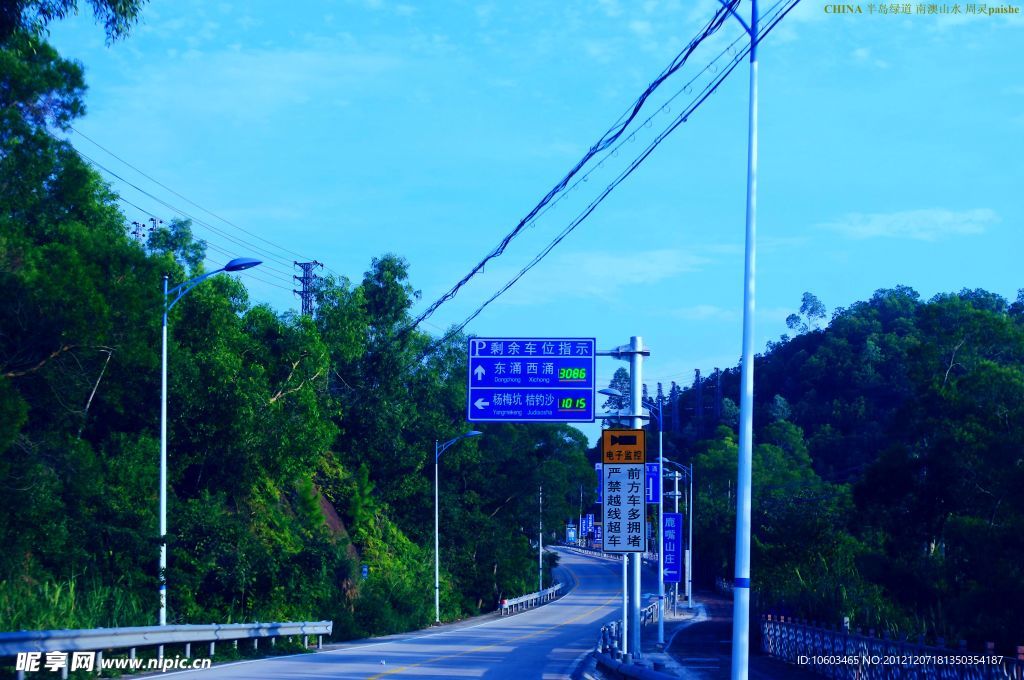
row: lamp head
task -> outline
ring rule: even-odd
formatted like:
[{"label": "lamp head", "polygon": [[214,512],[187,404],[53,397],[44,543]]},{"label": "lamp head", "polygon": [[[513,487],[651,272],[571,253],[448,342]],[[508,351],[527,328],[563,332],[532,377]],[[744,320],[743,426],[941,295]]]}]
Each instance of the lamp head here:
[{"label": "lamp head", "polygon": [[233,259],[224,266],[224,271],[233,272],[248,269],[260,265],[262,262],[253,258],[242,257]]},{"label": "lamp head", "polygon": [[480,436],[484,433],[479,431],[473,430],[466,432],[463,436],[463,438],[470,438]]},{"label": "lamp head", "polygon": [[614,388],[607,388],[599,390],[599,394],[615,397],[621,397],[624,395],[618,389]]}]

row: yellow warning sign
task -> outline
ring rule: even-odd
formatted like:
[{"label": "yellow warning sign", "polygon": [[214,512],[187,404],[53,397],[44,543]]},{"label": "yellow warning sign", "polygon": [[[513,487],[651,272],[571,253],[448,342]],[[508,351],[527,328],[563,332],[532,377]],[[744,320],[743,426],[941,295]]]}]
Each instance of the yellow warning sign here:
[{"label": "yellow warning sign", "polygon": [[612,463],[638,463],[642,464],[646,462],[646,452],[645,431],[641,429],[612,429],[603,431],[602,444],[602,459],[605,464]]}]

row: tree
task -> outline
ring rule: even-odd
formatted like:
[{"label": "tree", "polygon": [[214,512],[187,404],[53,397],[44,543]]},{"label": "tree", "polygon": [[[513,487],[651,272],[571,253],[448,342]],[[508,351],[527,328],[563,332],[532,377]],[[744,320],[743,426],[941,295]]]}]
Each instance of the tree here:
[{"label": "tree", "polygon": [[[4,42],[17,32],[22,31],[37,35],[43,32],[51,21],[63,18],[78,11],[78,0],[5,0],[0,5],[0,42]],[[146,0],[89,0],[95,19],[103,24],[109,42],[126,36],[139,17],[139,13]]]},{"label": "tree", "polygon": [[799,310],[799,314],[792,314],[787,317],[786,321],[787,327],[799,333],[805,333],[813,329],[817,329],[822,321],[826,316],[826,309],[823,303],[815,296],[809,292],[805,292],[802,297],[802,301]]},{"label": "tree", "polygon": [[609,395],[602,406],[606,410],[613,411],[628,410],[631,403],[631,391],[630,374],[625,368],[619,367],[616,370],[608,386],[610,389],[614,389],[621,393],[621,396],[613,396]]}]

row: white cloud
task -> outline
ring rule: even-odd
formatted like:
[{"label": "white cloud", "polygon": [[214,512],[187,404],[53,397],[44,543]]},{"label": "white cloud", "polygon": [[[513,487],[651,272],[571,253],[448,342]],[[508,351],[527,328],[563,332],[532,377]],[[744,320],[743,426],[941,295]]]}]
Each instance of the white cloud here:
[{"label": "white cloud", "polygon": [[870,49],[865,47],[861,47],[854,50],[852,53],[853,58],[860,63],[870,64],[883,69],[888,68],[889,64],[882,59],[878,59],[873,57]]},{"label": "white cloud", "polygon": [[182,119],[208,120],[222,119],[241,125],[266,121],[278,112],[295,110],[312,102],[336,96],[339,91],[351,92],[398,68],[402,62],[399,57],[347,49],[337,44],[308,46],[295,50],[272,49],[209,52],[193,49],[184,51],[171,61],[132,72],[132,79],[112,89],[107,98],[108,103],[115,102],[124,116],[149,115],[153,109],[172,110]]},{"label": "white cloud", "polygon": [[622,14],[622,10],[617,0],[598,0],[599,5],[607,17],[611,18],[615,18]]},{"label": "white cloud", "polygon": [[640,37],[647,37],[651,35],[653,31],[651,23],[645,20],[634,20],[629,22],[629,29],[636,35]]},{"label": "white cloud", "polygon": [[691,306],[675,309],[669,311],[669,315],[688,321],[708,321],[712,320],[721,321],[734,321],[739,318],[737,310],[731,310],[712,305],[699,304]]},{"label": "white cloud", "polygon": [[[515,305],[530,304],[575,298],[587,298],[610,301],[618,299],[622,293],[643,294],[646,287],[685,273],[698,271],[711,260],[686,251],[665,249],[633,252],[606,251],[567,252],[554,255],[529,272],[512,288],[497,301]],[[507,268],[495,269],[487,279],[501,286],[518,271]]]},{"label": "white cloud", "polygon": [[978,209],[958,212],[945,209],[934,208],[917,210],[869,214],[851,213],[835,221],[818,225],[853,239],[863,239],[881,237],[931,241],[953,236],[982,234],[989,225],[999,222],[999,216],[991,209]]}]

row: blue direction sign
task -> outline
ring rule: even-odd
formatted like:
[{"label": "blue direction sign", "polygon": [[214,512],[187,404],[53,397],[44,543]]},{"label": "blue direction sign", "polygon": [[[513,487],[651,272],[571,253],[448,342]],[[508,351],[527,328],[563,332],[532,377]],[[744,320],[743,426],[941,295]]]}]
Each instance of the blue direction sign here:
[{"label": "blue direction sign", "polygon": [[659,467],[659,463],[645,463],[645,495],[646,503],[658,503],[660,492]]},{"label": "blue direction sign", "polygon": [[683,566],[682,561],[682,515],[678,513],[664,513],[663,533],[664,569],[664,580],[668,583],[680,583]]},{"label": "blue direction sign", "polygon": [[468,342],[468,420],[478,422],[594,422],[596,342],[594,338],[470,338]]}]

